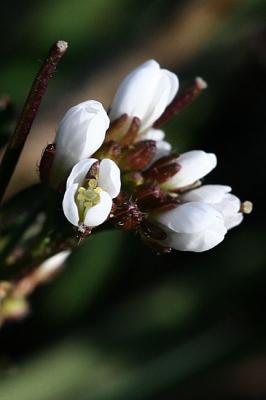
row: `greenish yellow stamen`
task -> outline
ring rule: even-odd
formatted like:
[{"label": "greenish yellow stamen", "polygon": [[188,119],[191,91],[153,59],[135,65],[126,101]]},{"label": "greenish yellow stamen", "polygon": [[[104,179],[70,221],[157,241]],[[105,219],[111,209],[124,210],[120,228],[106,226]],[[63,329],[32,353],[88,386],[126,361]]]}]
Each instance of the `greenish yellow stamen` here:
[{"label": "greenish yellow stamen", "polygon": [[100,192],[103,190],[99,187],[97,187],[97,180],[95,179],[89,179],[86,183],[86,187],[80,187],[78,190],[76,197],[76,201],[78,208],[80,221],[83,221],[85,217],[86,211],[100,202]]}]

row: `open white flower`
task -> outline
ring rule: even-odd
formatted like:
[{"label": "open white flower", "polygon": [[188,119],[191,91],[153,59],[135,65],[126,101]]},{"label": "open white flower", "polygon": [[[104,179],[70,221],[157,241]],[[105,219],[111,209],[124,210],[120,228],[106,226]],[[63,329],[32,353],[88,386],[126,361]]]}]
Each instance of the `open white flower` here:
[{"label": "open white flower", "polygon": [[194,183],[208,174],[211,170],[215,168],[217,164],[217,159],[214,153],[207,153],[201,150],[194,150],[181,154],[177,159],[177,161],[182,168],[173,176],[166,181],[162,186],[163,189],[168,190],[173,190],[186,187]]},{"label": "open white flower", "polygon": [[214,247],[222,241],[227,231],[226,227],[225,227],[223,215],[213,207],[207,204],[199,202],[191,202],[180,205],[173,209],[157,213],[153,215],[153,220],[159,224],[167,234],[167,238],[161,242],[162,245],[170,247],[177,250],[185,251],[200,252],[208,250]]},{"label": "open white flower", "polygon": [[[159,64],[154,60],[149,60],[132,71],[124,78],[115,95],[110,110],[110,118],[112,122],[126,113],[129,117],[129,122],[134,117],[138,117],[141,121],[141,125],[139,133],[144,140],[148,130],[152,127],[153,123],[161,116],[165,109],[174,98],[178,90],[179,84],[177,76],[173,73],[165,69],[161,69]],[[158,130],[153,130],[149,135],[153,136],[154,141],[159,135],[161,141],[162,132],[153,132]]]},{"label": "open white flower", "polygon": [[65,215],[69,222],[76,226],[80,227],[84,226],[92,228],[101,224],[108,218],[112,207],[112,199],[118,196],[121,186],[120,171],[115,162],[109,159],[104,159],[100,162],[98,172],[93,176],[89,175],[91,167],[99,160],[89,158],[78,162],[73,168],[68,178],[67,182],[66,191],[63,200],[63,210]]},{"label": "open white flower", "polygon": [[59,185],[75,164],[81,160],[89,157],[99,149],[105,139],[105,135],[110,123],[109,119],[101,103],[93,100],[89,100],[79,104],[69,109],[61,121],[58,128],[55,140],[56,148],[55,158],[53,163],[51,175],[51,182],[53,186]]},{"label": "open white flower", "polygon": [[181,200],[187,202],[201,202],[206,203],[211,205],[221,212],[224,217],[225,225],[228,230],[240,224],[243,219],[243,215],[240,211],[241,204],[240,199],[236,196],[230,193],[232,189],[230,186],[220,185],[203,185],[202,187],[192,190],[186,193],[181,196]]}]

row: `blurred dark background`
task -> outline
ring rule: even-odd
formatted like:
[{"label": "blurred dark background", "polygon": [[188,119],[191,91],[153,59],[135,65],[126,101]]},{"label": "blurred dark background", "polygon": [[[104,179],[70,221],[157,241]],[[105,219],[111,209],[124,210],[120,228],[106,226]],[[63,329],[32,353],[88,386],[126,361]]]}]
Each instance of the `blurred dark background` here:
[{"label": "blurred dark background", "polygon": [[0,93],[10,95],[19,112],[34,75],[51,44],[60,38],[69,42],[69,49],[51,83],[9,190],[9,195],[37,181],[36,166],[43,147],[53,138],[57,124],[68,107],[86,99],[95,98],[108,106],[120,80],[131,69],[147,59],[154,58],[167,68],[176,71],[182,85],[201,75],[208,83],[209,87],[196,102],[166,126],[167,137],[180,152],[192,149],[201,149],[217,153],[218,166],[205,182],[228,184],[242,200],[253,200],[254,210],[239,227],[229,233],[223,243],[211,251],[201,254],[174,252],[170,255],[156,256],[134,235],[116,231],[100,233],[86,240],[78,251],[74,252],[67,267],[55,281],[39,289],[31,298],[32,312],[25,321],[7,324],[0,333],[0,400],[103,400],[227,398],[266,399],[266,309],[265,288],[266,284],[265,217],[265,156],[266,140],[265,103],[266,81],[266,4],[264,0],[179,1],[175,0],[142,1],[138,0],[58,0],[34,1],[7,1],[1,5]]}]

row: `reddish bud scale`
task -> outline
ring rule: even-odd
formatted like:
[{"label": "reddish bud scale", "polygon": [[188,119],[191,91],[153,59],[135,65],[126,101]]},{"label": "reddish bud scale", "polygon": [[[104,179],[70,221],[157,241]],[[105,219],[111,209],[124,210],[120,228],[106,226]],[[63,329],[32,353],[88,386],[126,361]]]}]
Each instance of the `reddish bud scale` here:
[{"label": "reddish bud scale", "polygon": [[163,157],[161,158],[157,161],[146,171],[145,170],[143,174],[145,178],[154,181],[158,183],[163,183],[173,176],[181,169],[181,165],[179,164],[178,163],[176,159],[176,155],[171,155],[169,156]]},{"label": "reddish bud scale", "polygon": [[142,213],[139,209],[137,205],[137,204],[132,201],[124,201],[124,202],[120,204],[116,204],[116,206],[115,210],[113,214],[113,223],[118,227],[126,231],[136,229],[140,224],[143,218],[143,214]]},{"label": "reddish bud scale", "polygon": [[128,130],[124,136],[122,138],[120,142],[123,146],[132,144],[135,140],[137,137],[141,124],[141,122],[139,118],[138,117],[134,117]]},{"label": "reddish bud scale", "polygon": [[196,78],[192,84],[185,88],[175,98],[167,107],[164,112],[158,120],[154,123],[153,127],[156,128],[160,127],[161,125],[165,123],[169,120],[176,114],[184,109],[188,105],[192,103],[198,96],[207,86],[206,82],[200,78]]},{"label": "reddish bud scale", "polygon": [[98,161],[96,161],[90,168],[85,178],[86,180],[93,179],[97,178],[99,171],[100,162]]},{"label": "reddish bud scale", "polygon": [[137,203],[142,210],[145,211],[152,209],[160,204],[165,196],[165,193],[161,191],[159,185],[147,183],[140,186],[136,189],[134,197],[135,197]]},{"label": "reddish bud scale", "polygon": [[146,141],[141,141],[133,145],[126,147],[122,150],[122,155],[119,162],[120,166],[124,171],[137,170],[141,170],[145,168],[151,162],[155,155],[156,151],[156,142],[152,140],[144,140]]},{"label": "reddish bud scale", "polygon": [[112,121],[109,128],[106,133],[106,141],[114,140],[118,140],[125,129],[126,124],[128,119],[128,115],[127,114],[123,114],[123,115],[114,121]]},{"label": "reddish bud scale", "polygon": [[56,148],[55,144],[48,144],[43,152],[39,167],[39,174],[41,182],[45,183],[46,185],[49,181],[49,177],[51,169],[52,164],[54,159]]},{"label": "reddish bud scale", "polygon": [[162,210],[165,211],[176,207],[178,203],[178,198],[172,196],[167,193],[162,191],[158,185],[146,184],[141,186],[136,190],[135,195],[137,203],[142,211]]},{"label": "reddish bud scale", "polygon": [[95,155],[95,158],[102,160],[102,159],[107,158],[111,159],[116,162],[119,160],[121,153],[121,146],[119,143],[112,140],[107,142],[106,142],[101,146],[100,150],[97,151]]},{"label": "reddish bud scale", "polygon": [[143,236],[147,239],[156,240],[165,240],[167,237],[167,235],[165,231],[157,225],[154,224],[146,219],[144,219],[141,224],[140,231]]}]

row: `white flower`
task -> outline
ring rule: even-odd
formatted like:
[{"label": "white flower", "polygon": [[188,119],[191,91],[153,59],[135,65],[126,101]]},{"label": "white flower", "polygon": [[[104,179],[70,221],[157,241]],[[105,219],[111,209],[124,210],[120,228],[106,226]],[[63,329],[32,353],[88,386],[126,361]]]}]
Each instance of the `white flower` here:
[{"label": "white flower", "polygon": [[226,228],[230,229],[240,224],[243,219],[243,215],[240,211],[241,203],[239,198],[228,192],[231,192],[231,187],[222,185],[203,185],[202,187],[192,190],[184,194],[180,197],[182,201],[189,202],[201,202],[209,204],[214,207],[223,214]]},{"label": "white flower", "polygon": [[222,214],[213,207],[207,204],[199,202],[191,202],[180,205],[173,209],[155,214],[153,218],[164,230],[167,234],[167,238],[160,243],[163,245],[168,246],[174,249],[184,251],[202,252],[211,249],[223,240],[227,230],[224,224],[224,219]]},{"label": "white flower", "polygon": [[176,94],[179,86],[178,78],[175,74],[165,69],[161,69],[159,64],[154,60],[149,60],[132,71],[124,78],[115,95],[110,110],[110,118],[112,122],[124,114],[128,115],[130,119],[137,116],[141,121],[140,134],[144,134],[162,114],[167,106],[172,101]]},{"label": "white flower", "polygon": [[110,123],[109,119],[101,103],[93,100],[89,100],[79,104],[69,109],[61,121],[58,128],[55,140],[56,148],[55,158],[53,163],[51,175],[51,182],[53,186],[59,185],[75,164],[81,160],[89,157],[99,149],[105,139],[105,135]]},{"label": "white flower", "polygon": [[98,174],[92,177],[88,177],[88,173],[90,169],[98,160],[90,158],[78,162],[73,168],[68,178],[67,182],[66,191],[63,200],[63,210],[65,215],[69,222],[76,226],[82,227],[84,225],[91,228],[102,224],[108,217],[112,207],[112,199],[118,196],[121,186],[120,175],[120,171],[115,162],[109,159],[104,159],[100,162]]},{"label": "white flower", "polygon": [[191,185],[206,175],[213,169],[216,167],[217,161],[215,154],[211,153],[207,153],[203,151],[199,150],[194,150],[181,154],[177,159],[177,161],[182,168],[172,177],[167,180],[162,186],[163,189],[168,190],[173,190]]}]

